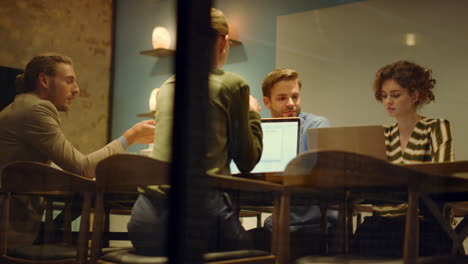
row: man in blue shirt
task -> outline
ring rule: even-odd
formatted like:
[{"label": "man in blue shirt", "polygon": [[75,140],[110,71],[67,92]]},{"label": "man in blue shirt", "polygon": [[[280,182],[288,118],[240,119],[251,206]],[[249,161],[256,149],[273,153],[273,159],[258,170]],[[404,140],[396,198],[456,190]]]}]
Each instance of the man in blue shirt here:
[{"label": "man in blue shirt", "polygon": [[[262,84],[263,100],[265,107],[269,109],[272,118],[289,117],[298,117],[301,119],[299,152],[301,153],[308,150],[307,139],[307,130],[310,128],[325,127],[330,127],[330,121],[324,117],[309,113],[301,112],[301,103],[300,92],[302,84],[300,80],[297,72],[291,69],[283,69],[279,68],[272,71],[264,79]],[[315,230],[320,230],[321,211],[319,207],[312,204],[308,206],[295,206],[291,208],[291,212],[290,225],[291,231],[295,231],[304,228]],[[337,211],[328,211],[327,218],[330,224],[336,223],[337,215]],[[271,230],[271,216],[265,220],[265,226]]]}]

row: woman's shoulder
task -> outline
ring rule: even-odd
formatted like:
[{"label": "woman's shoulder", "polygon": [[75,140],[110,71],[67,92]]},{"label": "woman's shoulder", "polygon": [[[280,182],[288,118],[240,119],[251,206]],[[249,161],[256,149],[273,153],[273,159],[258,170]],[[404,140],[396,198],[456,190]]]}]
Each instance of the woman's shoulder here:
[{"label": "woman's shoulder", "polygon": [[450,124],[449,120],[441,118],[433,118],[423,117],[420,121],[420,123],[426,126],[434,127],[435,126],[450,126]]},{"label": "woman's shoulder", "polygon": [[217,76],[219,76],[219,80],[226,86],[232,86],[234,87],[239,86],[243,86],[247,85],[247,83],[245,79],[243,77],[236,73],[223,71],[222,74],[218,75],[214,75]]},{"label": "woman's shoulder", "polygon": [[250,89],[248,83],[239,75],[235,73],[222,71],[223,70],[218,70],[215,72],[211,71],[210,78],[210,90],[216,90],[222,93],[231,94],[237,94],[239,93],[248,95],[250,93]]}]

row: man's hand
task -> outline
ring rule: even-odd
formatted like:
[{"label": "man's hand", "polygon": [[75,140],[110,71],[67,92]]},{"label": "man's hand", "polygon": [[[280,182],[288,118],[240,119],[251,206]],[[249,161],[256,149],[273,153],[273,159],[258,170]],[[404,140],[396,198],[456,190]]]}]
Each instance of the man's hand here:
[{"label": "man's hand", "polygon": [[146,144],[153,143],[154,139],[155,129],[155,124],[154,120],[147,120],[139,122],[125,132],[123,135],[127,140],[129,146],[135,143],[144,144]]},{"label": "man's hand", "polygon": [[254,98],[251,94],[249,97],[249,110],[259,113],[260,113],[261,109],[261,107],[256,98]]}]

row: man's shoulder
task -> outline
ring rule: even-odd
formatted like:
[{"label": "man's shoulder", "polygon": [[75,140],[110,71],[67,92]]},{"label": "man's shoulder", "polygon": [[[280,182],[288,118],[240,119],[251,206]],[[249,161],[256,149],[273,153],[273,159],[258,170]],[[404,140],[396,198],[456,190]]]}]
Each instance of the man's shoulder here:
[{"label": "man's shoulder", "polygon": [[10,115],[14,115],[23,116],[23,115],[28,118],[37,118],[36,115],[45,113],[53,115],[59,117],[58,111],[54,105],[50,101],[41,99],[37,96],[30,93],[26,93],[24,94],[20,94],[16,96],[14,100],[9,107],[8,111],[10,111]]},{"label": "man's shoulder", "polygon": [[301,119],[301,125],[304,126],[311,128],[320,127],[329,127],[330,125],[330,121],[325,117],[317,115],[310,113],[302,112],[298,115]]},{"label": "man's shoulder", "polygon": [[25,94],[23,100],[22,105],[23,105],[31,110],[37,110],[46,111],[54,113],[58,115],[58,111],[54,105],[53,104],[53,103],[47,100],[40,99],[40,98],[34,95],[30,94]]}]

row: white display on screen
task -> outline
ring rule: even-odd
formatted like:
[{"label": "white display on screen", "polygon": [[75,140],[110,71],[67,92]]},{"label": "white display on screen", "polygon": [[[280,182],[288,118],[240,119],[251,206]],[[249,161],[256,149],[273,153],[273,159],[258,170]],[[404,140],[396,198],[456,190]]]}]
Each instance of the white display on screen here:
[{"label": "white display on screen", "polygon": [[[279,172],[283,171],[289,162],[297,155],[298,149],[298,136],[299,122],[290,121],[286,122],[262,122],[263,138],[263,150],[261,158],[259,162],[251,172],[253,173],[266,172]],[[230,165],[231,173],[235,174],[240,172],[239,171],[233,160]]]}]

